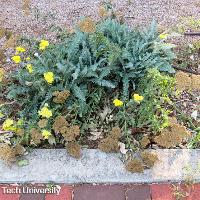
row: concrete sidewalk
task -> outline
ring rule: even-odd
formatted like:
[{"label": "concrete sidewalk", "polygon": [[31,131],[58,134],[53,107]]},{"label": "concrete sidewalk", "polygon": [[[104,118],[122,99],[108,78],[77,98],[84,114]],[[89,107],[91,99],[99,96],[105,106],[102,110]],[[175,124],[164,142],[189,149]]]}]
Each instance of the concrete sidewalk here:
[{"label": "concrete sidewalk", "polygon": [[85,149],[83,150],[81,159],[77,160],[68,155],[65,149],[36,149],[24,158],[30,162],[27,166],[20,167],[16,165],[8,166],[0,160],[0,182],[7,183],[19,182],[20,183],[28,182],[45,183],[51,182],[72,184],[83,183],[135,183],[165,183],[169,181],[176,182],[184,181],[188,177],[200,183],[200,150],[178,149],[166,149],[150,150],[158,155],[159,160],[152,169],[145,170],[144,173],[131,173],[126,171],[123,163],[120,159],[120,154],[108,154],[104,153],[99,150],[94,150]]}]

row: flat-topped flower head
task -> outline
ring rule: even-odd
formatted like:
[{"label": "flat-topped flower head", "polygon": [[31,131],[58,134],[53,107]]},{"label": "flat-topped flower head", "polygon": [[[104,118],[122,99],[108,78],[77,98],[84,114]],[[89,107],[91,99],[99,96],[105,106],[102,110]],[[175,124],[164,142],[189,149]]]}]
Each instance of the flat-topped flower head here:
[{"label": "flat-topped flower head", "polygon": [[16,54],[25,52],[27,50],[23,47],[20,46],[16,47]]},{"label": "flat-topped flower head", "polygon": [[40,51],[41,50],[45,50],[49,45],[49,42],[46,40],[41,40],[39,46]]},{"label": "flat-topped flower head", "polygon": [[133,94],[132,99],[133,97],[133,100],[137,103],[141,103],[139,102],[143,101],[144,97],[139,95],[140,94]]},{"label": "flat-topped flower head", "polygon": [[33,70],[32,64],[28,64],[27,63],[26,68],[30,74],[31,72],[32,74]]},{"label": "flat-topped flower head", "polygon": [[13,62],[17,64],[21,62],[21,57],[16,55],[12,57]]},{"label": "flat-topped flower head", "polygon": [[163,40],[167,39],[169,35],[168,33],[161,33],[159,36],[160,39]]},{"label": "flat-topped flower head", "polygon": [[53,72],[45,72],[44,75],[44,79],[48,82],[46,83],[52,84],[54,80],[54,76]]},{"label": "flat-topped flower head", "polygon": [[32,59],[29,57],[28,57],[24,60],[29,61]]},{"label": "flat-topped flower head", "polygon": [[49,109],[48,108],[46,105],[39,111],[38,110],[38,114],[44,118],[48,118],[52,117],[52,111]]},{"label": "flat-topped flower head", "polygon": [[117,99],[116,98],[113,102],[116,107],[120,107],[123,106],[123,102],[121,100]]},{"label": "flat-topped flower head", "polygon": [[163,33],[159,35],[159,38],[162,40],[164,40],[168,38],[169,34],[168,34]]},{"label": "flat-topped flower head", "polygon": [[5,120],[2,126],[3,130],[8,131],[15,131],[16,129],[14,126],[14,120],[13,120],[9,118]]},{"label": "flat-topped flower head", "polygon": [[46,130],[42,130],[42,135],[44,139],[48,139],[51,135],[51,132],[45,129]]}]

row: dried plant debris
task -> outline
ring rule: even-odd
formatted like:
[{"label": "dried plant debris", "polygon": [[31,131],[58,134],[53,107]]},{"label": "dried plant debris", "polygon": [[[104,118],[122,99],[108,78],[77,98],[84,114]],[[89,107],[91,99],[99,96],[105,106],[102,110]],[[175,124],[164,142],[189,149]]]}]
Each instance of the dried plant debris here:
[{"label": "dried plant debris", "polygon": [[13,162],[16,160],[15,152],[14,152],[12,147],[10,145],[3,143],[1,143],[0,146],[0,159],[1,159],[8,163]]},{"label": "dried plant debris", "polygon": [[77,140],[76,139],[76,137],[80,135],[80,130],[79,126],[75,125],[70,126],[66,120],[65,117],[61,116],[57,116],[55,120],[53,126],[53,130],[57,133],[61,133],[65,140],[65,141],[69,142]]},{"label": "dried plant debris", "polygon": [[4,52],[4,50],[0,49],[0,62],[2,62],[3,63],[6,58],[6,56]]},{"label": "dried plant debris", "polygon": [[96,30],[96,25],[95,23],[91,18],[87,17],[80,22],[79,23],[78,25],[81,31],[87,33],[94,33]]},{"label": "dried plant debris", "polygon": [[76,126],[64,127],[61,129],[61,133],[65,140],[66,141],[70,142],[71,141],[75,141],[77,136],[81,135],[80,134],[80,130],[79,126],[75,125]]},{"label": "dried plant debris", "polygon": [[91,136],[88,137],[89,140],[93,140],[94,141],[102,138],[103,137],[102,134],[102,130],[96,129],[94,129],[90,131]]},{"label": "dried plant debris", "polygon": [[23,0],[23,4],[22,8],[25,16],[28,16],[30,13],[30,6],[31,0]]},{"label": "dried plant debris", "polygon": [[120,147],[119,146],[119,142],[118,142],[121,136],[121,129],[118,127],[113,127],[108,137],[107,137],[101,141],[99,145],[99,149],[103,151],[108,153],[115,152],[119,152]]},{"label": "dried plant debris", "polygon": [[53,125],[53,129],[56,133],[59,132],[57,133],[61,132],[62,128],[65,127],[69,126],[69,125],[64,116],[58,116],[59,117],[56,117]]},{"label": "dried plant debris", "polygon": [[169,125],[172,126],[173,124],[177,124],[178,122],[176,118],[177,117],[169,117],[168,122],[169,120]]},{"label": "dried plant debris", "polygon": [[16,160],[16,156],[21,155],[23,155],[25,152],[24,146],[23,148],[22,146],[18,144],[14,147],[13,147],[8,144],[4,143],[0,143],[0,159],[4,160],[5,162],[9,164],[9,163],[17,161]]},{"label": "dried plant debris", "polygon": [[15,131],[16,135],[23,137],[22,136],[24,135],[25,131],[24,129],[20,128],[19,128]]},{"label": "dried plant debris", "polygon": [[144,137],[140,140],[140,144],[142,148],[144,148],[148,146],[151,142],[149,139],[150,138],[146,135],[147,136],[142,136]]},{"label": "dried plant debris", "polygon": [[12,35],[13,33],[9,30],[5,28],[1,28],[0,26],[0,39],[4,37],[6,37],[6,39],[9,39]]},{"label": "dried plant debris", "polygon": [[129,160],[125,167],[127,171],[134,173],[143,173],[144,171],[144,167],[142,161],[141,161],[137,159],[132,159],[130,160]]},{"label": "dried plant debris", "polygon": [[0,28],[0,39],[4,37],[6,33],[6,29],[4,28]]},{"label": "dried plant debris", "polygon": [[118,140],[116,139],[114,139],[110,136],[106,137],[108,138],[103,139],[100,143],[98,147],[101,151],[108,153],[120,152],[119,151],[119,147]]},{"label": "dried plant debris", "polygon": [[48,120],[46,119],[42,119],[38,122],[38,126],[41,128],[45,128],[47,126],[48,122]]},{"label": "dried plant debris", "polygon": [[4,80],[5,73],[6,73],[4,69],[0,67],[0,82],[3,82]]},{"label": "dried plant debris", "polygon": [[120,139],[122,135],[121,130],[119,127],[113,127],[110,133],[110,136],[114,139],[120,140],[118,139]]},{"label": "dried plant debris", "polygon": [[13,147],[15,154],[16,155],[20,155],[18,156],[23,155],[24,155],[25,151],[25,149],[22,145],[18,144],[17,145]]},{"label": "dried plant debris", "polygon": [[12,35],[4,44],[2,48],[2,50],[5,50],[9,48],[14,48],[16,45],[19,38],[18,36],[14,35]]},{"label": "dried plant debris", "polygon": [[34,128],[32,128],[30,132],[31,136],[31,137],[33,141],[36,145],[40,144],[41,140],[43,139],[42,135],[38,129]]},{"label": "dried plant debris", "polygon": [[191,76],[188,74],[181,71],[178,71],[175,76],[176,82],[176,86],[177,90],[181,91],[188,90],[199,90],[200,88],[200,75],[196,75],[192,74]]},{"label": "dried plant debris", "polygon": [[104,6],[100,6],[99,9],[99,16],[103,18],[108,16],[109,14],[105,7]]},{"label": "dried plant debris", "polygon": [[53,93],[54,99],[53,97],[53,102],[60,104],[66,103],[65,102],[70,95],[70,92],[68,90],[64,90],[64,91],[59,92],[61,91],[56,91]]},{"label": "dried plant debris", "polygon": [[158,160],[158,156],[155,154],[150,152],[144,151],[143,153],[142,151],[140,155],[144,163],[148,168],[152,168],[154,165]]},{"label": "dried plant debris", "polygon": [[174,147],[175,147],[185,140],[186,139],[188,139],[191,135],[191,133],[182,125],[175,123],[171,122],[170,126],[167,128],[162,130],[160,134],[154,138],[154,140],[159,146],[167,148]]},{"label": "dried plant debris", "polygon": [[191,88],[194,90],[200,90],[200,75],[193,75],[195,74],[191,75]]},{"label": "dried plant debris", "polygon": [[79,159],[81,156],[81,147],[78,143],[74,142],[70,142],[66,144],[66,148],[68,153],[73,157],[77,159]]}]

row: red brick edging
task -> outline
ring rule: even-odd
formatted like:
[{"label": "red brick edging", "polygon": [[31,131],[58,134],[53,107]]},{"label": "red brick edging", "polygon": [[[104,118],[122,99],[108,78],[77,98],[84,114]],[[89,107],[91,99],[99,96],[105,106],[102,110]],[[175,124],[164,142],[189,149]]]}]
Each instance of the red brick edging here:
[{"label": "red brick edging", "polygon": [[[89,185],[85,184],[81,185],[74,185],[58,184],[58,190],[60,187],[60,191],[59,195],[54,194],[34,193],[36,194],[30,193],[26,193],[26,188],[36,189],[40,188],[47,188],[47,185],[40,184],[30,185],[14,185],[0,184],[0,200],[174,200],[178,199],[183,200],[200,200],[200,184],[188,185],[184,184],[180,185],[176,184],[163,184],[141,185],[135,185],[131,184],[121,185]],[[25,187],[24,191],[21,190]]]}]

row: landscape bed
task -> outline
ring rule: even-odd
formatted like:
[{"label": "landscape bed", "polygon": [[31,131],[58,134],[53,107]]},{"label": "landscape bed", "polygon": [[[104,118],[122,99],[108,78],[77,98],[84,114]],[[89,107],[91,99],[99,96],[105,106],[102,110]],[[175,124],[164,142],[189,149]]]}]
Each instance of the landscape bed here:
[{"label": "landscape bed", "polygon": [[[100,7],[101,20],[97,22],[88,17],[82,18],[72,31],[61,28],[56,28],[56,42],[50,41],[44,38],[40,39],[17,37],[3,27],[0,31],[0,37],[7,40],[0,55],[2,64],[7,65],[7,60],[3,50],[14,47],[15,51],[11,57],[12,62],[16,64],[16,69],[9,73],[4,68],[0,68],[0,86],[1,94],[0,117],[1,123],[0,142],[0,157],[9,164],[16,161],[16,157],[31,152],[33,148],[66,148],[68,154],[79,160],[82,156],[81,149],[86,147],[100,150],[107,153],[121,153],[121,162],[125,164],[126,171],[141,173],[159,163],[161,159],[158,155],[165,148],[174,149],[198,148],[200,143],[199,111],[200,107],[199,102],[200,76],[198,70],[199,42],[194,43],[187,55],[180,54],[181,50],[176,57],[177,46],[169,42],[173,34],[157,31],[155,21],[147,29],[131,28],[124,23],[122,17],[117,16],[110,4],[106,4]],[[19,159],[17,163],[20,167],[29,164],[27,160]],[[185,61],[186,56],[190,56],[190,63]],[[181,70],[176,72],[177,65]],[[149,149],[156,149],[158,153]]]}]

